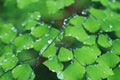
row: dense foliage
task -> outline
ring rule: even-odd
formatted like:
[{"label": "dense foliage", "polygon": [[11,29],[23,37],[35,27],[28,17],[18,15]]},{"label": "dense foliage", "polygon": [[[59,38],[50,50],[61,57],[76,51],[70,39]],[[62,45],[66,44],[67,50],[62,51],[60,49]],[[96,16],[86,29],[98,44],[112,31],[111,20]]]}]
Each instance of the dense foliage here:
[{"label": "dense foliage", "polygon": [[120,67],[119,63],[120,63],[120,0],[0,0],[0,80],[120,80],[119,76],[120,74]]}]

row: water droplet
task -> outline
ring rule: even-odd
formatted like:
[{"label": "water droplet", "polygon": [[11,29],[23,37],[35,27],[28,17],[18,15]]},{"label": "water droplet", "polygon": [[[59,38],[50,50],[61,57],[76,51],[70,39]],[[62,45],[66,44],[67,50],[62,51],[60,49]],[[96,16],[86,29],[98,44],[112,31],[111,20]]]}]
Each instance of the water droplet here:
[{"label": "water droplet", "polygon": [[71,60],[70,56],[69,58],[68,56],[68,60]]},{"label": "water droplet", "polygon": [[110,24],[109,28],[113,28],[112,24],[111,26]]},{"label": "water droplet", "polygon": [[47,43],[51,44],[53,40],[51,39],[47,41],[49,42]]},{"label": "water droplet", "polygon": [[41,48],[40,52],[43,53],[46,49],[48,46],[49,45],[45,45],[45,46]]},{"label": "water droplet", "polygon": [[12,55],[12,57],[15,57],[15,55]]},{"label": "water droplet", "polygon": [[82,15],[86,15],[87,13],[88,12],[82,11]]},{"label": "water droplet", "polygon": [[49,60],[52,60],[53,58],[54,57],[49,57]]},{"label": "water droplet", "polygon": [[62,80],[64,79],[64,75],[60,72],[61,73],[57,73],[57,77]]},{"label": "water droplet", "polygon": [[7,68],[3,71],[7,72],[9,69]]},{"label": "water droplet", "polygon": [[64,23],[62,24],[66,25],[68,21],[68,19],[64,19]]},{"label": "water droplet", "polygon": [[86,42],[83,42],[83,44],[86,44]]},{"label": "water droplet", "polygon": [[35,41],[38,42],[42,39],[40,38]]},{"label": "water droplet", "polygon": [[17,29],[14,27],[12,27],[11,30],[15,32],[17,32]]},{"label": "water droplet", "polygon": [[50,70],[53,72],[55,72],[55,70]]},{"label": "water droplet", "polygon": [[5,58],[4,61],[5,62],[7,62],[9,60]]},{"label": "water droplet", "polygon": [[23,23],[22,22],[22,26],[25,26],[27,24]]},{"label": "water droplet", "polygon": [[1,65],[2,65],[1,61],[0,64]]},{"label": "water droplet", "polygon": [[35,28],[36,27],[32,27],[31,30],[34,30]]},{"label": "water droplet", "polygon": [[50,36],[48,35],[50,34],[45,34],[46,37]]},{"label": "water droplet", "polygon": [[71,64],[73,64],[73,61],[71,61]]},{"label": "water droplet", "polygon": [[120,65],[118,66],[119,68],[120,66]]},{"label": "water droplet", "polygon": [[17,53],[21,52],[20,48],[19,50],[18,48]]},{"label": "water droplet", "polygon": [[42,16],[38,15],[37,20],[40,20],[41,17]]},{"label": "water droplet", "polygon": [[22,36],[21,32],[20,34],[19,32],[19,36]]}]

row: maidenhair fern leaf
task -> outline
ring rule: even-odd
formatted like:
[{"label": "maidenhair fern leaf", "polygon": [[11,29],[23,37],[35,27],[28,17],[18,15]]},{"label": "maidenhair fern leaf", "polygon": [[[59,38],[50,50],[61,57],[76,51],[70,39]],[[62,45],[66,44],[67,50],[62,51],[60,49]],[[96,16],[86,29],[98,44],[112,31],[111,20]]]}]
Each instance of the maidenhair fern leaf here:
[{"label": "maidenhair fern leaf", "polygon": [[113,69],[111,69],[107,66],[106,65],[102,65],[98,64],[99,65],[91,65],[87,67],[87,71],[88,79],[96,80],[100,80],[108,77],[114,74],[112,70]]},{"label": "maidenhair fern leaf", "polygon": [[[31,68],[28,64],[21,64],[23,65],[19,65],[12,70],[12,74],[14,78],[14,79],[21,80],[27,80],[31,79],[29,80],[34,80],[35,75]],[[24,74],[26,75],[23,75]]]},{"label": "maidenhair fern leaf", "polygon": [[75,50],[75,54],[74,54],[76,59],[83,65],[90,64],[94,63],[97,58],[98,55],[96,53],[93,48],[87,47],[88,46],[83,46],[83,47]]},{"label": "maidenhair fern leaf", "polygon": [[58,59],[61,61],[68,61],[72,59],[73,57],[73,53],[69,50],[65,48],[61,47],[63,48],[60,48],[60,50],[58,54]]},{"label": "maidenhair fern leaf", "polygon": [[17,48],[17,52],[19,52],[24,49],[29,49],[33,47],[33,41],[30,35],[29,34],[25,34],[20,36],[19,36],[15,39],[14,43]]},{"label": "maidenhair fern leaf", "polygon": [[81,25],[77,26],[79,25],[75,26],[68,26],[65,30],[65,35],[67,36],[71,36],[82,42],[88,38],[88,36],[86,32]]},{"label": "maidenhair fern leaf", "polygon": [[40,37],[45,36],[46,33],[47,35],[49,30],[48,25],[42,25],[40,26],[39,26],[32,30],[31,34],[36,37]]},{"label": "maidenhair fern leaf", "polygon": [[44,50],[46,51],[42,54],[44,56],[42,57],[50,58],[56,55],[57,48],[56,48],[55,44],[51,44],[47,49],[48,50]]},{"label": "maidenhair fern leaf", "polygon": [[0,66],[4,69],[2,70],[7,71],[11,69],[15,66],[17,65],[18,59],[14,54],[5,54],[1,56],[0,59]]},{"label": "maidenhair fern leaf", "polygon": [[101,47],[106,48],[107,48],[111,47],[112,43],[112,42],[106,35],[102,34],[100,34],[98,38],[98,43]]},{"label": "maidenhair fern leaf", "polygon": [[117,40],[113,40],[112,50],[113,52],[114,53],[118,55],[120,55],[120,39],[115,39]]},{"label": "maidenhair fern leaf", "polygon": [[112,68],[116,66],[120,60],[120,58],[116,55],[113,53],[108,52],[104,54],[99,58],[98,57],[97,62],[100,64],[106,65]]},{"label": "maidenhair fern leaf", "polygon": [[118,67],[113,70],[114,74],[108,77],[108,80],[120,80],[119,76],[120,74],[120,67]]},{"label": "maidenhair fern leaf", "polygon": [[52,71],[54,72],[58,72],[62,71],[64,66],[63,65],[61,62],[60,63],[57,57],[58,56],[55,56],[50,58],[48,59],[50,60],[45,61],[44,64],[46,66]]},{"label": "maidenhair fern leaf", "polygon": [[58,75],[58,79],[59,78],[62,80],[81,80],[82,79],[85,72],[85,68],[76,61],[75,61],[69,65],[63,72]]},{"label": "maidenhair fern leaf", "polygon": [[[93,16],[89,16],[89,18],[85,21],[84,25],[85,29],[92,33],[93,33],[97,32],[100,28],[100,21],[96,20]],[[93,26],[93,24],[94,24],[94,25]]]},{"label": "maidenhair fern leaf", "polygon": [[13,25],[9,24],[2,24],[4,25],[0,26],[0,38],[2,41],[3,42],[8,44],[12,42],[15,38],[17,34],[17,30]]}]

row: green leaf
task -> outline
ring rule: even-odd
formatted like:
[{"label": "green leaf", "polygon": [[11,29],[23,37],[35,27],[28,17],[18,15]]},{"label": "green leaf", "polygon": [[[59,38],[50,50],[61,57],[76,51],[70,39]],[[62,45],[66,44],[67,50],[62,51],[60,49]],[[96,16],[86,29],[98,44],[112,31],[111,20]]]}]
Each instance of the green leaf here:
[{"label": "green leaf", "polygon": [[74,55],[77,60],[83,65],[87,64],[91,64],[95,62],[97,58],[98,55],[97,54],[95,50],[94,52],[94,48],[86,47],[88,46],[83,46],[82,48],[76,49],[74,53],[76,53]]},{"label": "green leaf", "polygon": [[9,24],[5,24],[2,26],[0,26],[0,38],[2,41],[3,42],[8,44],[14,40],[17,34],[17,30],[13,25]]},{"label": "green leaf", "polygon": [[52,40],[56,38],[56,36],[57,38],[59,33],[60,35],[60,31],[54,28],[51,28],[49,33],[47,34],[46,34],[49,38],[50,39]]},{"label": "green leaf", "polygon": [[30,19],[37,20],[38,20],[42,17],[41,16],[40,12],[36,11],[34,12],[29,14]]},{"label": "green leaf", "polygon": [[1,75],[0,80],[14,80],[12,76],[12,73],[10,72],[5,73],[2,77]]},{"label": "green leaf", "polygon": [[70,1],[64,0],[55,0],[57,1],[51,0],[47,0],[46,3],[48,10],[49,13],[52,14],[56,13],[59,9],[63,9],[63,8],[72,4],[73,2],[74,4],[74,0],[68,0]]},{"label": "green leaf", "polygon": [[[30,80],[28,79],[33,80],[34,80],[35,75],[32,70],[30,66],[27,64],[21,64],[23,65],[19,65],[12,70],[12,74],[15,79],[20,80]],[[26,75],[23,75],[24,74]]]},{"label": "green leaf", "polygon": [[39,39],[34,42],[34,47],[33,47],[36,51],[40,51],[40,54],[48,47],[49,43],[48,37],[44,36],[46,37],[43,37]]},{"label": "green leaf", "polygon": [[109,4],[110,8],[114,9],[115,10],[120,9],[120,2],[118,1],[114,1],[110,3]]},{"label": "green leaf", "polygon": [[102,56],[97,59],[97,62],[100,64],[106,65],[112,68],[116,66],[120,60],[120,58],[116,55],[112,53],[108,52],[102,55]]},{"label": "green leaf", "polygon": [[119,21],[120,16],[117,15],[119,14],[113,14],[115,13],[111,14],[113,16],[108,16],[106,20],[105,19],[101,25],[102,30],[106,32],[117,31],[119,31],[120,29],[119,24],[120,26],[120,19]]},{"label": "green leaf", "polygon": [[93,45],[89,47],[93,49],[94,49],[94,53],[99,56],[100,56],[101,52],[101,51],[98,47],[97,45]]},{"label": "green leaf", "polygon": [[85,72],[85,68],[82,66],[76,61],[75,61],[69,65],[62,73],[58,74],[58,78],[62,80],[81,80]]},{"label": "green leaf", "polygon": [[4,75],[4,71],[0,65],[0,77],[3,73]]},{"label": "green leaf", "polygon": [[63,8],[64,4],[62,3],[61,5],[61,1],[59,5],[57,2],[61,0],[53,1],[55,0],[47,0],[46,3],[48,10],[49,13],[52,14],[56,13],[60,8]]},{"label": "green leaf", "polygon": [[120,80],[120,76],[119,78],[120,72],[120,67],[118,67],[113,70],[114,74],[115,75],[109,76],[107,80]]},{"label": "green leaf", "polygon": [[42,25],[37,27],[31,31],[31,34],[36,37],[41,37],[46,35],[44,34],[47,34],[49,30],[48,25]]},{"label": "green leaf", "polygon": [[3,54],[0,58],[0,66],[5,70],[3,71],[7,71],[11,69],[15,66],[16,66],[16,65],[18,61],[17,57],[13,54]]},{"label": "green leaf", "polygon": [[88,38],[88,35],[87,34],[81,25],[79,26],[68,26],[65,30],[65,35],[67,36],[71,36],[82,42]]},{"label": "green leaf", "polygon": [[108,66],[104,65],[101,65],[100,64],[96,65],[92,65],[87,67],[87,71],[88,79],[95,80],[99,80],[109,77],[110,75],[114,75],[113,74],[112,68],[111,70]]},{"label": "green leaf", "polygon": [[67,6],[69,6],[75,2],[74,0],[68,0],[70,1],[66,0],[62,0],[64,1],[64,5]]},{"label": "green leaf", "polygon": [[113,40],[112,50],[113,52],[114,53],[118,55],[120,55],[120,39],[115,39],[117,40]]},{"label": "green leaf", "polygon": [[100,34],[98,38],[98,43],[101,47],[106,48],[107,48],[111,47],[112,43],[112,42],[109,38],[109,37],[103,34]]},{"label": "green leaf", "polygon": [[45,61],[44,64],[46,66],[52,71],[54,72],[58,72],[62,71],[64,66],[63,65],[60,61],[59,63],[57,56],[55,56],[50,58],[48,59],[50,60]]},{"label": "green leaf", "polygon": [[107,6],[109,4],[109,0],[100,0],[100,1],[103,6]]},{"label": "green leaf", "polygon": [[57,51],[55,44],[51,44],[47,49],[48,50],[45,50],[44,54],[43,52],[43,57],[50,58],[56,55],[56,51]]},{"label": "green leaf", "polygon": [[5,47],[1,50],[3,50],[3,54],[12,54],[13,52],[13,47],[14,49],[13,45],[6,45],[8,46],[3,46]]},{"label": "green leaf", "polygon": [[72,18],[71,18],[69,23],[73,25],[81,25],[84,21],[86,19],[82,16],[76,16]]},{"label": "green leaf", "polygon": [[[84,24],[85,29],[92,33],[93,33],[97,32],[100,28],[100,21],[96,20],[93,16],[89,16],[89,17]],[[93,24],[94,24],[94,25],[93,26]]]},{"label": "green leaf", "polygon": [[93,15],[95,18],[102,20],[102,21],[106,19],[106,13],[105,15],[104,10],[96,9],[94,8],[90,8],[90,12],[92,16]]},{"label": "green leaf", "polygon": [[95,43],[96,39],[96,35],[92,35],[88,36],[88,37],[83,43],[83,44],[88,45],[94,45],[96,42]]},{"label": "green leaf", "polygon": [[58,54],[58,59],[61,61],[68,61],[72,59],[73,59],[73,55],[72,51],[71,51],[67,49],[62,47],[61,49],[60,47],[60,50]]},{"label": "green leaf", "polygon": [[120,31],[115,31],[115,35],[119,38],[120,38]]},{"label": "green leaf", "polygon": [[23,34],[25,35],[21,35],[16,38],[14,42],[14,44],[17,48],[17,52],[19,52],[24,49],[29,49],[33,47],[33,41],[30,35],[28,34]]},{"label": "green leaf", "polygon": [[25,24],[23,24],[23,27],[25,25],[25,30],[30,30],[34,29],[37,23],[38,22],[32,19],[28,19],[30,20],[26,20]]},{"label": "green leaf", "polygon": [[23,9],[29,5],[33,3],[40,1],[38,0],[28,0],[30,1],[24,0],[17,0],[17,4],[18,8]]}]

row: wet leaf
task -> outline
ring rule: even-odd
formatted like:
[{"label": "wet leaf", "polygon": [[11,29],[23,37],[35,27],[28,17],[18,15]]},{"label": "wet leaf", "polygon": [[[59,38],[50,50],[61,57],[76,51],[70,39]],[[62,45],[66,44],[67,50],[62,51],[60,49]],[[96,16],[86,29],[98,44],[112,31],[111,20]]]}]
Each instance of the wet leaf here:
[{"label": "wet leaf", "polygon": [[19,36],[15,39],[14,43],[17,48],[17,52],[19,52],[24,49],[29,49],[33,47],[33,41],[30,35],[29,34],[25,34],[20,36]]},{"label": "wet leaf", "polygon": [[76,59],[83,65],[90,64],[94,63],[96,60],[98,55],[97,54],[95,50],[94,52],[94,48],[86,47],[88,46],[83,46],[82,48],[76,49],[74,53],[76,54],[74,54]]},{"label": "wet leaf", "polygon": [[58,72],[62,71],[64,66],[63,65],[60,61],[59,63],[57,56],[55,56],[50,58],[48,59],[50,60],[45,61],[44,64],[46,66],[52,71],[54,72]]},{"label": "wet leaf", "polygon": [[[85,29],[92,33],[93,33],[97,32],[100,28],[100,21],[96,20],[93,16],[91,16],[85,21],[84,25]],[[93,24],[94,24],[94,25],[93,26]]]},{"label": "wet leaf", "polygon": [[108,80],[120,80],[119,76],[120,74],[120,67],[118,67],[113,70],[114,74],[113,75],[108,77]]},{"label": "wet leaf", "polygon": [[31,34],[36,37],[40,37],[45,36],[46,33],[47,35],[49,30],[48,25],[42,25],[40,26],[39,26],[32,30]]},{"label": "wet leaf", "polygon": [[3,42],[8,44],[12,42],[15,38],[17,34],[17,30],[13,25],[9,24],[5,24],[1,26],[0,27],[0,38],[2,41]]},{"label": "wet leaf", "polygon": [[18,58],[13,54],[3,54],[0,58],[0,66],[4,69],[2,70],[7,71],[11,69],[15,66],[16,66],[17,62],[18,62]]},{"label": "wet leaf", "polygon": [[118,39],[117,39],[113,41],[112,49],[113,53],[118,54],[116,55],[120,55],[120,40]]},{"label": "wet leaf", "polygon": [[87,71],[88,79],[97,80],[99,80],[109,77],[109,76],[114,74],[112,70],[113,69],[111,69],[107,66],[106,65],[102,65],[98,64],[99,65],[92,65],[87,67]]},{"label": "wet leaf", "polygon": [[88,38],[88,35],[87,34],[81,25],[79,26],[68,26],[65,30],[65,35],[67,36],[71,36],[82,42]]},{"label": "wet leaf", "polygon": [[[61,72],[59,76],[58,74],[58,78],[60,78],[62,80],[78,80],[82,79],[83,76],[85,72],[85,68],[76,61],[75,61],[67,67],[62,73]],[[75,73],[75,74],[74,75],[74,73]]]},{"label": "wet leaf", "polygon": [[114,53],[110,53],[108,52],[102,55],[102,56],[97,59],[97,62],[100,64],[106,65],[112,68],[116,66],[120,60],[120,58],[116,55]]},{"label": "wet leaf", "polygon": [[61,47],[63,48],[60,48],[60,50],[58,54],[58,59],[61,61],[68,61],[72,59],[73,57],[73,53],[69,50],[65,48]]},{"label": "wet leaf", "polygon": [[[20,80],[30,80],[28,79],[33,80],[34,80],[35,75],[32,70],[30,66],[27,64],[21,64],[23,65],[19,65],[12,70],[12,74],[15,79]],[[24,74],[26,75],[23,75]]]},{"label": "wet leaf", "polygon": [[56,51],[57,51],[55,44],[53,44],[49,46],[47,50],[45,50],[44,54],[43,52],[43,57],[50,58],[56,55]]},{"label": "wet leaf", "polygon": [[112,43],[112,40],[109,39],[109,37],[103,34],[100,34],[98,38],[98,43],[101,47],[106,48],[107,48],[111,47]]}]

